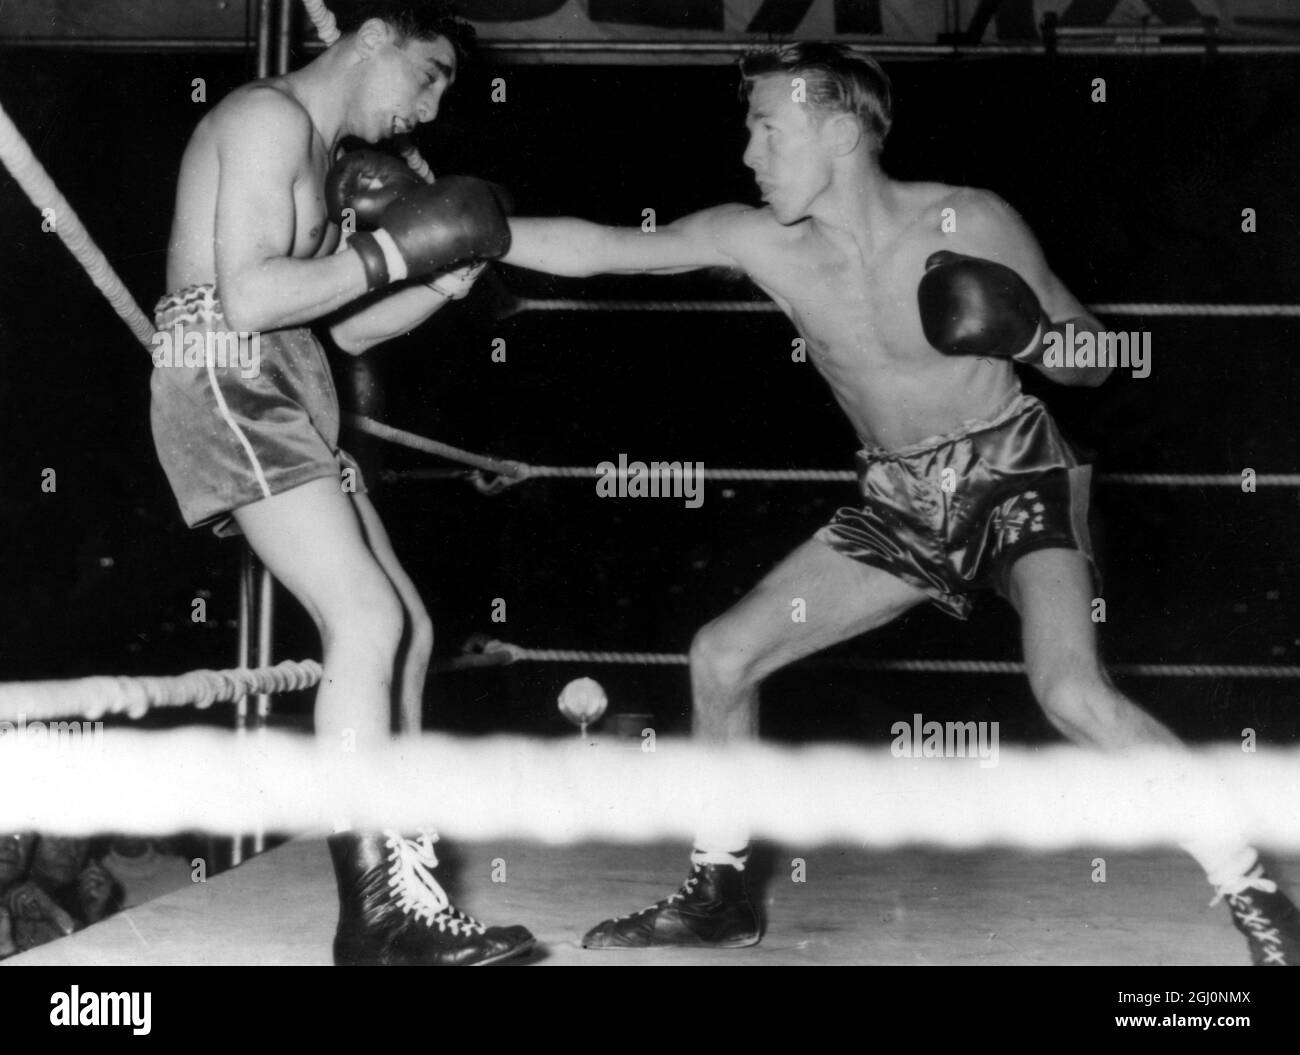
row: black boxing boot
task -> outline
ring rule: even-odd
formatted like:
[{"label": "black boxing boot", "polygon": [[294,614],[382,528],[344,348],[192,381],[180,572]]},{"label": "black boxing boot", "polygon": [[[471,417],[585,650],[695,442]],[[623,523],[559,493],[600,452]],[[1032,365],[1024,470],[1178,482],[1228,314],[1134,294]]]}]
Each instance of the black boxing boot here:
[{"label": "black boxing boot", "polygon": [[408,840],[395,831],[335,834],[328,839],[340,898],[339,918],[333,949],[335,965],[485,965],[529,952],[534,944],[534,936],[523,926],[488,927],[452,906],[430,871],[437,865],[432,835]]},{"label": "black boxing boot", "polygon": [[1246,937],[1253,965],[1274,966],[1300,966],[1300,911],[1265,871],[1263,865],[1256,865],[1245,877],[1234,883],[1220,887],[1211,906],[1226,898],[1236,928]]},{"label": "black boxing boot", "polygon": [[707,854],[697,850],[692,853],[692,871],[677,893],[633,914],[605,921],[592,928],[583,938],[582,946],[591,949],[622,949],[658,946],[708,946],[722,948],[738,948],[757,944],[762,936],[757,917],[749,898],[743,874],[748,855],[748,849],[734,854]]}]

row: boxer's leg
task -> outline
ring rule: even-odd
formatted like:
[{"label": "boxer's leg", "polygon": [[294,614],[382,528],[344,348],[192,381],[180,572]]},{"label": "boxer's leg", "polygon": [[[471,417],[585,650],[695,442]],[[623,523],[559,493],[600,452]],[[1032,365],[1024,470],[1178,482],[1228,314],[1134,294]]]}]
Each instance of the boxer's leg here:
[{"label": "boxer's leg", "polygon": [[[1095,626],[1091,620],[1093,581],[1086,556],[1074,549],[1050,548],[1027,553],[1011,566],[1008,583],[1010,600],[1021,615],[1026,669],[1035,695],[1051,723],[1073,742],[1110,751],[1149,745],[1179,747],[1180,740],[1164,725],[1113,687],[1098,657]],[[1258,863],[1258,855],[1234,831],[1212,831],[1184,847],[1199,862],[1220,896],[1227,899],[1237,928],[1246,936],[1254,963],[1300,964],[1300,914]]]},{"label": "boxer's leg", "polygon": [[385,572],[402,603],[405,614],[405,627],[397,662],[396,701],[400,732],[417,734],[421,731],[424,690],[434,639],[432,622],[418,590],[400,563],[377,511],[366,495],[356,494],[352,498],[360,515],[367,542],[376,559]]},{"label": "boxer's leg", "polygon": [[759,684],[769,675],[788,664],[887,623],[927,598],[924,593],[880,568],[845,557],[819,540],[809,540],[790,554],[741,600],[696,633],[690,654],[695,734],[708,742],[719,743],[757,736]]},{"label": "boxer's leg", "polygon": [[396,590],[368,545],[352,497],[342,492],[335,477],[318,479],[235,510],[234,517],[261,561],[307,610],[322,636],[324,673],[314,706],[317,735],[364,748],[388,737],[394,665],[403,630],[403,608]]},{"label": "boxer's leg", "polygon": [[[810,540],[795,550],[738,603],[695,635],[690,655],[695,735],[718,746],[757,736],[759,685],[769,674],[797,660],[886,623],[927,598],[925,593],[878,567],[845,556],[820,540]],[[749,946],[760,940],[760,925],[743,883],[749,833],[721,807],[704,800],[690,876],[677,894],[631,915],[603,921],[586,934],[582,943],[587,948],[612,949],[667,945]]]},{"label": "boxer's leg", "polygon": [[[340,751],[360,750],[389,736],[394,667],[404,628],[403,600],[372,548],[353,497],[342,493],[335,477],[319,479],[237,510],[234,515],[255,551],[274,575],[300,600],[320,629],[324,651],[324,672],[316,703],[316,728],[326,746],[336,745]],[[328,839],[341,901],[333,955],[338,964],[449,965],[492,962],[527,952],[534,938],[523,926],[487,927],[453,907],[431,873],[437,863],[430,839],[410,839],[394,831],[366,832],[342,831]]]}]

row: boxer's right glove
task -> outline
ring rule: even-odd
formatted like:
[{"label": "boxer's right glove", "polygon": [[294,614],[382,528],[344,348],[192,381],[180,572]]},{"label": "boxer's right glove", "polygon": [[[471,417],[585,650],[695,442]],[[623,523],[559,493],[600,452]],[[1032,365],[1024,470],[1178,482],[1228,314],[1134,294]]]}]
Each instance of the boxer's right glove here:
[{"label": "boxer's right glove", "polygon": [[497,188],[485,181],[467,176],[448,176],[431,185],[424,185],[407,190],[383,211],[377,231],[355,235],[348,246],[362,257],[369,290],[408,278],[421,278],[455,268],[458,264],[501,258],[509,249],[512,237]]}]

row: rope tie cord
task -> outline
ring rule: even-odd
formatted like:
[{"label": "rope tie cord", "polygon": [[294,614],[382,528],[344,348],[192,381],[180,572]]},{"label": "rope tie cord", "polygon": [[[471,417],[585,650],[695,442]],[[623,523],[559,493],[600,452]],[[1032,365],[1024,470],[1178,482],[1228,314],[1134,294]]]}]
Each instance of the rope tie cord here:
[{"label": "rope tie cord", "polygon": [[247,695],[290,692],[314,687],[321,679],[322,669],[318,661],[284,661],[271,667],[222,670],[197,670],[174,676],[139,677],[117,676],[94,676],[79,679],[0,683],[0,722],[23,720],[29,723],[73,716],[92,720],[114,713],[140,719],[150,708],[188,706],[205,708],[215,703],[233,702]]},{"label": "rope tie cord", "polygon": [[[0,723],[48,721],[63,718],[98,719],[112,713],[140,719],[152,708],[188,706],[204,708],[254,694],[296,692],[318,686],[323,672],[317,660],[285,661],[270,667],[253,669],[197,670],[174,676],[95,676],[77,679],[0,683]],[[684,653],[527,648],[508,642],[486,640],[461,655],[436,661],[435,670],[445,673],[510,665],[519,662],[601,665],[684,666],[690,662]],[[794,666],[804,669],[971,675],[1021,675],[1025,670],[1023,663],[1011,661],[951,659],[875,659],[840,657],[802,661]],[[1300,666],[1256,664],[1118,664],[1109,668],[1118,675],[1149,677],[1198,677],[1262,679],[1300,679]]]}]

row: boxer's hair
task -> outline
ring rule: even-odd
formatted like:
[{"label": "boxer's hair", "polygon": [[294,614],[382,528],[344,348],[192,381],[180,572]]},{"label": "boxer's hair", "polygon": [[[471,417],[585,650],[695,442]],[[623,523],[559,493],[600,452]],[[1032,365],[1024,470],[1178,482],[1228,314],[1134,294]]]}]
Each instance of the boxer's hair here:
[{"label": "boxer's hair", "polygon": [[458,15],[453,4],[445,0],[342,0],[336,4],[336,20],[341,34],[356,32],[368,19],[381,19],[394,28],[403,39],[431,40],[440,37],[447,39],[453,46],[459,64],[464,65],[477,45],[477,34],[473,25]]},{"label": "boxer's hair", "polygon": [[873,136],[875,152],[879,152],[892,124],[893,97],[889,77],[875,59],[853,53],[847,45],[825,42],[797,42],[780,46],[760,48],[746,52],[740,60],[741,98],[747,101],[757,78],[778,74],[805,78],[807,104],[820,114],[852,113]]}]

